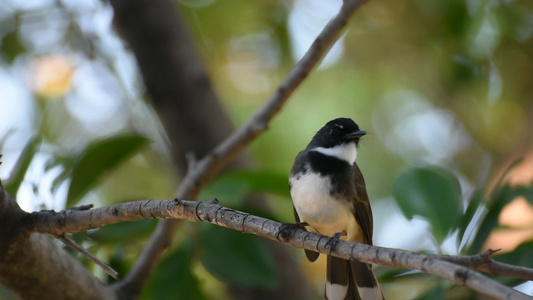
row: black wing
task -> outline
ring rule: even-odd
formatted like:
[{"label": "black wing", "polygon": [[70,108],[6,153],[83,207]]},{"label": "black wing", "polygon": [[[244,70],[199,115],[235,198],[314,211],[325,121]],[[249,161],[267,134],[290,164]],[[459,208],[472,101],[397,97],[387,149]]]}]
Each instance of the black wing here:
[{"label": "black wing", "polygon": [[373,218],[368,195],[366,190],[366,186],[364,178],[362,173],[355,162],[353,167],[354,171],[354,180],[355,188],[357,195],[353,202],[355,218],[362,230],[364,237],[364,243],[372,245],[373,243],[372,239],[373,233]]}]

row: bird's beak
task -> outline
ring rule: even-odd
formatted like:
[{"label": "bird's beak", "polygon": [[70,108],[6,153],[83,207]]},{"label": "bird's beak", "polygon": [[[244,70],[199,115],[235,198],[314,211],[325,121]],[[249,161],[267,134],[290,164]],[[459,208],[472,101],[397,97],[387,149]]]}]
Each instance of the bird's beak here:
[{"label": "bird's beak", "polygon": [[354,139],[359,138],[365,135],[366,135],[367,132],[363,130],[359,130],[354,132],[353,132],[346,135],[347,138],[350,139]]}]

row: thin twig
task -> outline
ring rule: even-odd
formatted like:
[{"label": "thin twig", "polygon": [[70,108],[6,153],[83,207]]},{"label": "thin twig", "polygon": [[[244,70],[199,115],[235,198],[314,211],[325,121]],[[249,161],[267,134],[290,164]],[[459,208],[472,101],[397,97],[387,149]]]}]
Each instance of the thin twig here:
[{"label": "thin twig", "polygon": [[63,235],[58,238],[60,240],[68,246],[75,250],[91,261],[95,263],[97,265],[109,275],[115,279],[117,280],[119,279],[118,274],[118,272],[95,256],[84,248],[79,245],[74,241],[68,238]]}]

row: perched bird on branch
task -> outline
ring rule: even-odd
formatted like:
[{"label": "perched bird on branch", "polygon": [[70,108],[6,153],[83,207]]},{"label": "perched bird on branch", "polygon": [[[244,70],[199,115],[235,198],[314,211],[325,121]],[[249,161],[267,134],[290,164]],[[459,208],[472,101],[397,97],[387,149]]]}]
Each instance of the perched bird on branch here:
[{"label": "perched bird on branch", "polygon": [[[318,131],[306,148],[298,154],[291,170],[289,179],[296,223],[302,225],[309,231],[332,237],[330,241],[330,246],[334,246],[336,240],[340,239],[360,243],[372,244],[373,226],[373,218],[363,175],[355,162],[360,138],[366,134],[354,121],[348,118],[338,118],[329,122]],[[366,300],[383,299],[382,292],[370,265],[365,263],[327,256],[327,279],[324,299],[335,300],[343,299],[347,300],[358,299]],[[306,257],[312,262],[318,258],[320,253],[305,249]]]}]

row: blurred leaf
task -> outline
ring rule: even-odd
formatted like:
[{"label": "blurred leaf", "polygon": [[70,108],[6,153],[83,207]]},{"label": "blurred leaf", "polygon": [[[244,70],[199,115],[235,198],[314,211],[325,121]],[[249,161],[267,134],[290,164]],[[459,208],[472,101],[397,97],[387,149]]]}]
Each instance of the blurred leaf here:
[{"label": "blurred leaf", "polygon": [[55,154],[52,158],[48,159],[45,164],[45,171],[49,171],[55,167],[60,166],[62,170],[60,172],[53,181],[50,190],[54,194],[62,183],[69,179],[72,173],[73,166],[76,160],[76,157],[59,155]]},{"label": "blurred leaf", "polygon": [[216,197],[220,199],[224,199],[221,195],[232,197],[242,197],[248,193],[260,193],[264,192],[289,197],[288,175],[264,170],[258,171],[239,170],[225,173],[218,177],[213,183],[208,186],[204,192],[204,199]]},{"label": "blurred leaf", "polygon": [[533,185],[529,185],[531,186],[521,186],[515,187],[515,192],[517,195],[518,196],[523,196],[529,203],[533,205]]},{"label": "blurred leaf", "polygon": [[35,155],[39,150],[42,140],[41,136],[33,136],[28,142],[24,148],[8,180],[5,184],[5,188],[12,197],[16,197],[17,192]]},{"label": "blurred leaf", "polygon": [[235,208],[242,207],[242,200],[247,194],[254,193],[267,193],[289,197],[289,193],[288,176],[283,174],[267,171],[252,171],[242,170],[229,172],[223,174],[201,191],[199,199],[209,199],[216,198],[226,206]]},{"label": "blurred leaf", "polygon": [[241,233],[237,231],[215,226],[208,226],[201,236],[201,261],[205,268],[218,279],[227,282],[237,284],[244,287],[255,287],[272,289],[278,286],[277,272],[273,258],[265,246],[263,241],[258,237]]},{"label": "blurred leaf", "polygon": [[498,219],[502,209],[506,205],[516,198],[516,197],[523,196],[529,199],[532,197],[532,187],[511,187],[506,185],[493,192],[494,195],[487,205],[487,213],[483,218],[473,242],[468,251],[469,254],[476,254],[480,252],[482,247],[490,233],[498,224]]},{"label": "blurred leaf", "polygon": [[155,299],[159,300],[172,299],[190,299],[199,300],[206,299],[200,288],[200,284],[198,279],[192,272],[192,261],[194,248],[191,242],[185,241],[179,248],[164,259],[158,266],[154,273],[150,278],[145,289],[143,289],[141,296],[141,300]]},{"label": "blurred leaf", "polygon": [[71,169],[66,169],[65,167],[52,182],[51,188],[50,189],[53,194],[56,192],[60,185],[68,179],[71,173]]},{"label": "blurred leaf", "polygon": [[17,56],[27,51],[26,47],[21,43],[18,34],[16,30],[5,35],[1,43],[1,50],[4,55],[9,63],[13,62]]},{"label": "blurred leaf", "polygon": [[446,288],[445,288],[440,280],[438,280],[434,285],[415,298],[415,299],[420,300],[437,300],[444,299],[446,295]]},{"label": "blurred leaf", "polygon": [[465,1],[459,0],[448,0],[448,1],[440,3],[443,11],[443,18],[446,26],[443,26],[443,29],[448,31],[446,33],[459,37],[463,35],[468,24],[470,16],[467,9],[467,5]]},{"label": "blurred leaf", "polygon": [[157,220],[151,219],[142,220],[133,222],[123,222],[114,224],[99,228],[97,230],[89,231],[88,236],[93,240],[104,243],[121,243],[125,241],[133,240],[137,239],[141,237],[148,236],[152,233],[155,228],[157,224]]},{"label": "blurred leaf", "polygon": [[478,189],[473,195],[469,202],[466,210],[463,216],[462,216],[459,228],[458,240],[459,242],[463,240],[465,232],[467,228],[471,222],[474,215],[480,206],[485,194],[485,189]]},{"label": "blurred leaf", "polygon": [[242,206],[242,201],[245,196],[250,190],[248,185],[244,182],[237,180],[233,178],[229,178],[223,175],[214,180],[214,181],[205,187],[200,193],[198,197],[199,199],[203,199],[210,200],[216,198],[225,206],[235,208]]},{"label": "blurred leaf", "polygon": [[289,192],[288,174],[284,174],[268,171],[238,171],[225,174],[224,177],[229,179],[236,180],[246,183],[250,189],[250,191],[258,193],[265,192],[275,194],[281,196],[290,197]]},{"label": "blurred leaf", "polygon": [[[126,249],[122,244],[112,246],[113,252],[109,262],[109,266],[113,268],[114,270],[118,272],[119,279],[124,277],[127,273],[129,264],[126,259]],[[117,280],[110,276],[107,276],[107,283],[117,282]]]},{"label": "blurred leaf", "polygon": [[375,274],[378,278],[380,283],[391,282],[392,282],[398,279],[398,277],[403,276],[420,276],[418,275],[427,276],[423,278],[427,278],[430,276],[429,275],[417,271],[407,270],[403,268],[391,268],[381,267],[377,267],[373,269],[373,270]]},{"label": "blurred leaf", "polygon": [[46,172],[57,166],[62,166],[69,170],[75,161],[75,157],[56,154],[54,154],[54,156],[47,160],[44,167],[45,167]]},{"label": "blurred leaf", "polygon": [[497,224],[499,215],[504,205],[510,202],[511,199],[506,195],[509,187],[507,186],[495,197],[495,201],[492,202],[488,208],[487,206],[488,211],[483,218],[475,237],[473,242],[469,249],[468,253],[471,254],[479,253],[488,236],[493,229]]},{"label": "blurred leaf", "polygon": [[68,192],[67,197],[66,207],[70,207],[74,205],[92,188],[96,185],[101,176],[137,152],[144,145],[150,140],[138,134],[121,134],[91,143],[81,154],[73,166],[71,182]]},{"label": "blurred leaf", "polygon": [[402,211],[408,219],[412,219],[416,214],[425,217],[431,223],[433,232],[438,241],[441,243],[450,231],[458,226],[461,214],[460,188],[456,179],[451,175],[435,169],[423,168],[414,168],[407,171],[400,175],[394,186],[394,195]]}]

